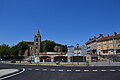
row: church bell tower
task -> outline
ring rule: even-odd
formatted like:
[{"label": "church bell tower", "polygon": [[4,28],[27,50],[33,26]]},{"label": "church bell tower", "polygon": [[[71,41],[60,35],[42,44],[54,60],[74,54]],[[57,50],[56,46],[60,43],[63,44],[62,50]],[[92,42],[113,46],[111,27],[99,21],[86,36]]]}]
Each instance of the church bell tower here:
[{"label": "church bell tower", "polygon": [[34,37],[34,52],[35,54],[39,54],[40,52],[41,39],[41,34],[40,36],[39,28],[38,30]]}]

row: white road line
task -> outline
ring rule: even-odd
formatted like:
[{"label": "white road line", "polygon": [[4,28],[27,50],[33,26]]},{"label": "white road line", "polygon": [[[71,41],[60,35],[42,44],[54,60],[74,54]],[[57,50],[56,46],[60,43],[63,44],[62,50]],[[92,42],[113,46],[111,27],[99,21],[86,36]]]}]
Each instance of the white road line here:
[{"label": "white road line", "polygon": [[99,70],[92,70],[93,72],[97,72]]},{"label": "white road line", "polygon": [[27,70],[32,70],[32,68],[28,68]]},{"label": "white road line", "polygon": [[66,70],[70,72],[71,71],[73,70]]},{"label": "white road line", "polygon": [[81,70],[74,70],[79,72]]},{"label": "white road line", "polygon": [[112,72],[117,71],[115,70],[109,70]]},{"label": "white road line", "polygon": [[24,67],[22,71],[11,75],[1,78],[0,79],[1,80],[3,80],[7,78],[15,76],[24,72],[25,71]]},{"label": "white road line", "polygon": [[119,69],[118,71],[120,71]]},{"label": "white road line", "polygon": [[57,70],[60,71],[64,71],[62,70]]},{"label": "white road line", "polygon": [[39,69],[34,69],[37,70],[41,70]]},{"label": "white road line", "polygon": [[100,70],[104,72],[104,71],[108,71],[106,70]]},{"label": "white road line", "polygon": [[90,70],[84,70],[86,72]]},{"label": "white road line", "polygon": [[43,71],[47,71],[47,69],[42,69]]},{"label": "white road line", "polygon": [[55,69],[50,69],[50,71],[55,71]]}]

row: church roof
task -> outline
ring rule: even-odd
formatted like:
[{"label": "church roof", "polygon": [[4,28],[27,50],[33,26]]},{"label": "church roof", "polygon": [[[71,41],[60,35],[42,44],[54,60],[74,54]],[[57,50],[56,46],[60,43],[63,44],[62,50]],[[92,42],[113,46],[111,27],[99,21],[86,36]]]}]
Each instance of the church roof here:
[{"label": "church roof", "polygon": [[34,45],[34,42],[23,41],[25,42],[29,45]]}]

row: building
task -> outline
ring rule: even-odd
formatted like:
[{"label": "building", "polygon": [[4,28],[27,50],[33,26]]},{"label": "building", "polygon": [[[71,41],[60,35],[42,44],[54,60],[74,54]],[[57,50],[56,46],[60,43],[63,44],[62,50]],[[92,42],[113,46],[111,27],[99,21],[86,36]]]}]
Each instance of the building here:
[{"label": "building", "polygon": [[68,46],[68,53],[67,54],[70,59],[69,63],[70,62],[85,62],[86,60],[86,56],[87,52],[86,47],[85,45],[81,46]]},{"label": "building", "polygon": [[42,61],[49,62],[54,62],[58,61],[67,62],[68,60],[68,56],[67,58],[66,52],[61,52],[61,47],[59,46],[55,46],[54,49],[56,51],[52,52],[43,52],[43,49],[44,45],[43,47],[44,42],[41,42],[41,36],[39,30],[38,30],[34,37],[34,41],[33,42],[25,41],[23,41],[27,43],[29,47],[28,50],[25,51],[25,55],[23,56],[28,57],[36,55],[39,56],[41,63]]},{"label": "building", "polygon": [[87,53],[91,55],[91,58],[95,59],[96,58],[97,59],[99,55],[106,56],[104,57],[112,55],[120,54],[120,34],[117,34],[115,31],[113,35],[102,36],[104,35],[100,34],[99,37],[95,37],[91,39],[88,39],[90,40],[86,42],[87,47],[88,49],[87,48]]},{"label": "building", "polygon": [[103,37],[103,34],[99,34],[99,36],[98,37],[94,36],[94,38],[90,38],[89,41],[88,41],[85,43],[87,47],[87,53],[92,55],[96,55],[97,51],[97,40],[98,40]]},{"label": "building", "polygon": [[113,36],[112,34],[111,36],[109,35],[105,37],[103,37],[97,40],[97,54],[100,55],[109,55],[120,54],[120,34],[117,34],[115,31]]}]

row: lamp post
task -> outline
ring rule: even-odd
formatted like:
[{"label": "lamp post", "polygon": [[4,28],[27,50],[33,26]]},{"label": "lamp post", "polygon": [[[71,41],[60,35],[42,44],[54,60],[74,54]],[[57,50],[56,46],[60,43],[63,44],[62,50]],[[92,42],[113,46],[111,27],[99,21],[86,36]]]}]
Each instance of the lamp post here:
[{"label": "lamp post", "polygon": [[79,61],[78,50],[79,44],[78,43],[76,44],[77,48],[77,56],[78,58],[77,63],[79,66]]}]

